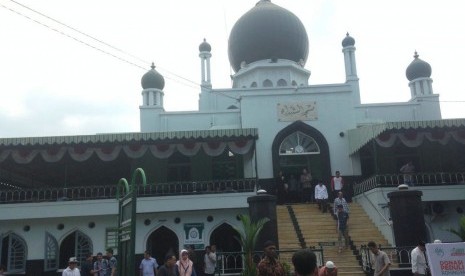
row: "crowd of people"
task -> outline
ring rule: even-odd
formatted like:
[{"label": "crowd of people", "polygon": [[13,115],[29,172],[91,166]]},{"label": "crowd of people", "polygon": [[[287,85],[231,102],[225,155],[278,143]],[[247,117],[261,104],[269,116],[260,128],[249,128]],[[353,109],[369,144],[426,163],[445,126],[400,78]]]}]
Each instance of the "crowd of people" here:
[{"label": "crowd of people", "polygon": [[101,252],[98,252],[94,259],[93,253],[88,253],[86,256],[85,262],[80,265],[80,269],[78,266],[79,263],[77,258],[73,257],[69,258],[68,264],[67,268],[62,271],[62,276],[117,276],[117,259],[113,254],[114,252],[112,248],[107,248],[105,258]]},{"label": "crowd of people", "polygon": [[[180,251],[179,258],[172,252],[167,253],[164,258],[162,264],[158,263],[149,250],[144,251],[144,256],[139,265],[139,276],[203,276],[201,275],[209,276],[215,274],[217,257],[216,256],[216,245],[206,246],[203,262],[203,266],[197,268],[194,263],[195,257],[195,253],[192,247]],[[113,254],[113,249],[107,249],[105,257],[100,251],[94,257],[92,253],[87,254],[85,262],[80,265],[76,257],[69,258],[68,267],[62,271],[62,276],[117,276],[117,260]]]},{"label": "crowd of people", "polygon": [[[296,276],[337,276],[337,268],[332,261],[327,261],[324,266],[319,267],[317,263],[317,258],[315,253],[309,249],[303,249],[295,252],[292,257],[292,262],[294,266],[294,271]],[[257,267],[257,276],[285,276],[287,273],[283,265],[279,260],[275,243],[271,241],[264,242],[264,256],[258,264]]]},{"label": "crowd of people", "polygon": [[[319,267],[317,263],[317,258],[315,253],[309,249],[302,249],[295,252],[292,257],[292,263],[294,267],[294,274],[297,276],[338,276],[338,269],[333,261],[327,261],[323,266]],[[283,276],[287,275],[283,265],[279,260],[275,245],[271,240],[264,243],[264,256],[257,266],[257,276]],[[374,271],[373,275],[380,276],[389,276],[391,263],[389,258],[386,253],[380,250],[374,241],[370,241],[367,245],[372,254],[372,264]],[[424,250],[424,243],[420,243],[416,249],[418,253],[412,252],[412,258],[419,256],[417,261],[412,260],[412,271],[414,275],[424,275],[426,269],[425,262],[422,258]]]},{"label": "crowd of people", "polygon": [[303,203],[316,202],[321,206],[325,207],[328,201],[337,197],[338,193],[343,191],[345,188],[345,182],[339,171],[336,171],[334,176],[331,176],[329,185],[326,185],[322,179],[314,179],[310,170],[305,168],[304,168],[298,178],[291,174],[287,176],[282,171],[278,171],[275,181],[275,186],[274,193],[277,195],[277,204],[294,203],[300,202]]}]

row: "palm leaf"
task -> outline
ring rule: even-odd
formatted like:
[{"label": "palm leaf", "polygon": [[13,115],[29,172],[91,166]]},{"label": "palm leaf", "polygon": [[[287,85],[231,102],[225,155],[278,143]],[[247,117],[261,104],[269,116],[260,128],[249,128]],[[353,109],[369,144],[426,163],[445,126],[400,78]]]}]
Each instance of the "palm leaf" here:
[{"label": "palm leaf", "polygon": [[460,238],[462,240],[460,241],[465,241],[465,216],[462,216],[459,221],[459,228],[458,230],[450,228],[445,230],[448,231],[454,234]]},{"label": "palm leaf", "polygon": [[238,232],[239,236],[239,241],[241,245],[245,255],[245,267],[242,274],[244,276],[256,276],[256,271],[255,266],[253,262],[253,252],[255,248],[258,237],[264,226],[270,219],[266,218],[263,218],[254,223],[248,215],[241,214],[239,217],[242,224],[242,228],[234,227],[234,229]]}]

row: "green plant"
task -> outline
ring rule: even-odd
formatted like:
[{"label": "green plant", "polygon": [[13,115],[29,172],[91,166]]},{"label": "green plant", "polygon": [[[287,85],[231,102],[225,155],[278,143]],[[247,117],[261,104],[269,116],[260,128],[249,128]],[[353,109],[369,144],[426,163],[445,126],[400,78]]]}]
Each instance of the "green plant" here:
[{"label": "green plant", "polygon": [[458,230],[450,228],[446,230],[454,234],[460,238],[461,240],[461,241],[465,242],[465,216],[463,215],[459,220],[459,228]]},{"label": "green plant", "polygon": [[286,275],[288,276],[291,275],[291,265],[289,263],[285,262],[281,262],[283,266],[285,274]]},{"label": "green plant", "polygon": [[255,265],[253,261],[253,254],[258,237],[264,226],[269,220],[268,218],[262,218],[256,222],[252,222],[251,218],[247,215],[241,214],[239,217],[242,224],[242,228],[233,227],[238,232],[239,236],[239,241],[242,247],[244,254],[244,268],[242,274],[244,276],[256,276],[256,269]]}]

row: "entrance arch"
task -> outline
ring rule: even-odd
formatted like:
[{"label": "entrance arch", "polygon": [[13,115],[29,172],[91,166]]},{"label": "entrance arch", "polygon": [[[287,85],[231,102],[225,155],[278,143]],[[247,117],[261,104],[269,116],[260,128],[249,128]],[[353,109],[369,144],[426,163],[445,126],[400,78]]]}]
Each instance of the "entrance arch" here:
[{"label": "entrance arch", "polygon": [[151,233],[147,240],[147,244],[146,248],[151,251],[152,256],[156,259],[160,266],[162,265],[164,260],[167,253],[173,253],[178,259],[179,253],[179,240],[175,232],[164,226],[162,226],[157,229]]},{"label": "entrance arch", "polygon": [[230,224],[226,223],[223,223],[217,227],[212,233],[210,237],[210,245],[215,244],[218,251],[227,252],[239,252],[242,250],[240,245],[237,239],[240,238],[238,234]]},{"label": "entrance arch", "polygon": [[240,237],[236,230],[228,223],[222,223],[211,233],[210,240],[210,245],[216,245],[217,249],[217,252],[225,252],[223,258],[221,258],[221,262],[217,265],[220,270],[223,274],[230,273],[237,273],[242,271],[242,256],[237,254],[229,254],[226,252],[241,252],[242,250],[241,246],[239,242]]},{"label": "entrance arch", "polygon": [[282,129],[275,137],[272,146],[273,169],[276,176],[281,169],[288,180],[290,180],[292,176],[298,184],[299,178],[303,168],[310,169],[314,180],[320,179],[327,183],[331,176],[331,172],[329,152],[329,147],[327,141],[321,132],[315,128],[301,121],[297,121]]}]

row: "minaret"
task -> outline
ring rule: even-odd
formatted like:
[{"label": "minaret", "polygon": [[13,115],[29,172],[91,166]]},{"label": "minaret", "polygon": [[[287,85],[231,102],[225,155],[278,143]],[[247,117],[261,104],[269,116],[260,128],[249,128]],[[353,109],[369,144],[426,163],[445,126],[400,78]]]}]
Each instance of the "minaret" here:
[{"label": "minaret", "polygon": [[211,83],[210,66],[211,51],[211,47],[209,43],[206,42],[206,38],[199,46],[199,56],[201,60],[201,86],[204,87],[210,88],[212,87]]},{"label": "minaret", "polygon": [[432,79],[430,78],[432,71],[430,64],[420,59],[418,54],[415,50],[414,59],[406,69],[406,76],[409,81],[409,85],[411,93],[411,98],[413,99],[417,97],[424,96],[428,96],[433,94],[432,83]]},{"label": "minaret", "polygon": [[165,84],[163,76],[156,71],[154,63],[152,63],[151,68],[147,73],[145,73],[141,80],[143,101],[141,107],[156,108],[164,109],[163,104],[163,98],[164,94],[163,89]]},{"label": "minaret", "polygon": [[349,33],[347,33],[345,38],[343,39],[342,44],[343,48],[342,51],[344,54],[345,71],[346,75],[346,81],[358,80],[357,71],[356,67],[355,52],[356,48],[354,47],[355,43],[355,42],[354,38],[349,35]]}]

